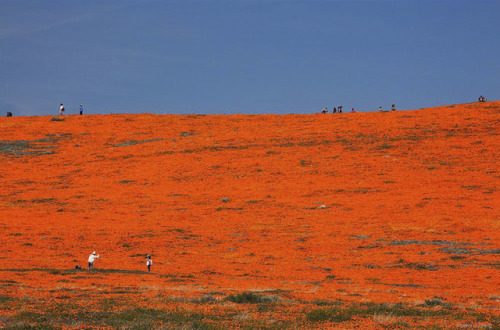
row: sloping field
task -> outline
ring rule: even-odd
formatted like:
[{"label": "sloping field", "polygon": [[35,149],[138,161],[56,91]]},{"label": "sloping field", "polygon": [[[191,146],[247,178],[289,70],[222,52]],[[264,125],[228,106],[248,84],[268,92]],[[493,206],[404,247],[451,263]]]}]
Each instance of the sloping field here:
[{"label": "sloping field", "polygon": [[[0,118],[0,326],[21,328],[30,325],[45,328],[73,327],[198,328],[359,327],[400,328],[417,326],[458,327],[499,327],[499,155],[500,101],[408,111],[314,115],[103,115],[65,116],[63,121],[53,121],[51,116]],[[93,271],[86,270],[88,255],[96,250],[99,255]],[[151,273],[146,272],[145,255],[151,253],[154,262]]]}]

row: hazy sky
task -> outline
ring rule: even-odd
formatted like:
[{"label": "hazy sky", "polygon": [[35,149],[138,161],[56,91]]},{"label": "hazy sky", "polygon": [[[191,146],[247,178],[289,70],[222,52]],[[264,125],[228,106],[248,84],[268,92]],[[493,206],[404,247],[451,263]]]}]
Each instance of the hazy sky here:
[{"label": "hazy sky", "polygon": [[481,93],[489,99],[500,99],[500,1],[310,1],[69,1],[0,1],[0,116],[11,110],[16,115],[57,114],[59,103],[64,103],[69,113],[76,113],[80,103],[84,103],[87,113],[310,113],[340,105],[363,111],[376,110],[380,105],[388,109],[394,102],[401,110],[475,101]]}]

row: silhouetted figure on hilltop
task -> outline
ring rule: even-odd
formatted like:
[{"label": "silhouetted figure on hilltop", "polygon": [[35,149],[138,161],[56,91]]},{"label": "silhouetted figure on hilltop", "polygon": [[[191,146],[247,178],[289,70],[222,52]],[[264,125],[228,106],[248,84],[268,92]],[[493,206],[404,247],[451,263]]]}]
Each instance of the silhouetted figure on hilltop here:
[{"label": "silhouetted figure on hilltop", "polygon": [[335,106],[332,111],[332,113],[336,113],[337,112],[337,108]]},{"label": "silhouetted figure on hilltop", "polygon": [[344,107],[340,106],[338,108],[338,112],[341,113],[342,113],[342,108]]},{"label": "silhouetted figure on hilltop", "polygon": [[396,111],[396,109],[395,104],[392,104],[391,111]]},{"label": "silhouetted figure on hilltop", "polygon": [[325,114],[328,112],[328,111],[326,107],[322,109],[322,113]]},{"label": "silhouetted figure on hilltop", "polygon": [[13,116],[12,112],[7,112],[7,117],[12,117]]},{"label": "silhouetted figure on hilltop", "polygon": [[80,115],[83,115],[83,104],[80,104]]},{"label": "silhouetted figure on hilltop", "polygon": [[481,95],[482,96],[479,96],[478,102],[486,102],[486,101],[485,97]]},{"label": "silhouetted figure on hilltop", "polygon": [[63,113],[65,110],[65,109],[62,103],[60,104],[59,113],[61,115],[63,115]]}]

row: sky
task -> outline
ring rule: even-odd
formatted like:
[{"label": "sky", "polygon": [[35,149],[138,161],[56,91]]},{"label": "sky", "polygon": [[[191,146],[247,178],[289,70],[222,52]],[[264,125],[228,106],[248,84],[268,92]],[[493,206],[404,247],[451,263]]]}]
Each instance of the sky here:
[{"label": "sky", "polygon": [[387,110],[394,103],[398,109],[415,109],[442,105],[474,102],[480,94],[491,100],[500,100],[500,1],[421,0],[391,1],[364,0],[302,1],[285,0],[179,1],[102,1],[85,0],[49,1],[0,0],[0,115],[5,116],[8,110],[18,116],[58,114],[59,103],[64,103],[68,114],[76,114],[82,102],[86,113],[228,114],[237,113],[312,113],[342,105],[344,110],[375,111],[380,106]]}]

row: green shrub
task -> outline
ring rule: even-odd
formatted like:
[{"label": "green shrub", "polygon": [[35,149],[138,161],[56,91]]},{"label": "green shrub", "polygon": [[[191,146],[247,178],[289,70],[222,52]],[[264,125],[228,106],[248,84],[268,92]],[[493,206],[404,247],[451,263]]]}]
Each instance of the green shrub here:
[{"label": "green shrub", "polygon": [[264,296],[250,292],[245,292],[235,295],[232,294],[225,298],[228,302],[229,301],[236,303],[261,303],[268,302],[271,300],[270,299]]}]

